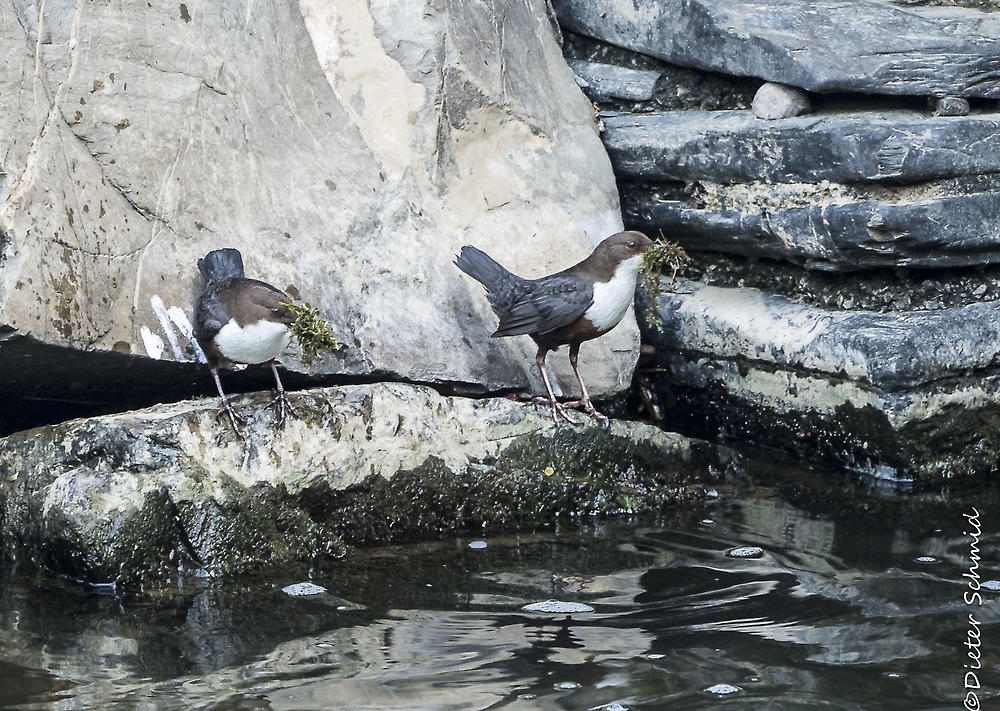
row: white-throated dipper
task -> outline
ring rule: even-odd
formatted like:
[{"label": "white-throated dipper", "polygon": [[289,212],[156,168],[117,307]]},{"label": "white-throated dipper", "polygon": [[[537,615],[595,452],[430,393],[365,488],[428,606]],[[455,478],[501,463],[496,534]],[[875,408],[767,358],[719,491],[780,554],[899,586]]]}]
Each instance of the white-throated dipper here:
[{"label": "white-throated dipper", "polygon": [[[490,305],[501,321],[492,337],[528,335],[538,344],[536,363],[547,392],[554,423],[560,416],[572,423],[577,424],[563,409],[581,407],[590,415],[600,420],[608,419],[594,408],[578,368],[578,354],[581,343],[607,333],[621,321],[633,299],[642,256],[653,243],[641,232],[625,231],[608,237],[583,261],[561,272],[536,279],[526,279],[513,274],[482,251],[472,246],[463,246],[455,262],[457,267],[484,285]],[[556,399],[545,368],[546,354],[564,344],[569,344],[569,360],[581,390],[580,400],[560,404]]]},{"label": "white-throated dipper", "polygon": [[206,282],[194,308],[194,334],[206,356],[225,411],[238,435],[241,421],[223,390],[218,372],[219,366],[227,363],[254,364],[269,362],[275,379],[277,394],[274,403],[277,409],[279,427],[292,410],[279,377],[274,360],[290,341],[289,327],[295,318],[287,305],[291,300],[284,292],[266,283],[245,277],[242,256],[237,249],[227,248],[213,251],[198,261],[198,267]]}]

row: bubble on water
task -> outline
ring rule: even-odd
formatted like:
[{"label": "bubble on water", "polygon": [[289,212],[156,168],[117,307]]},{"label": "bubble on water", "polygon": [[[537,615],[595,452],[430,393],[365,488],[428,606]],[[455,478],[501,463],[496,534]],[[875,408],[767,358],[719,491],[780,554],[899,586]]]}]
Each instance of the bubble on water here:
[{"label": "bubble on water", "polygon": [[982,583],[980,587],[989,591],[996,592],[1000,591],[1000,580],[989,580]]},{"label": "bubble on water", "polygon": [[929,564],[938,563],[937,559],[931,556],[920,556],[915,559],[915,562],[922,564]]},{"label": "bubble on water", "polygon": [[762,548],[754,546],[745,546],[743,547],[739,547],[729,550],[726,555],[733,558],[760,558],[765,554]]},{"label": "bubble on water", "polygon": [[327,591],[324,587],[308,582],[292,584],[282,588],[282,592],[286,593],[287,595],[296,597],[301,596],[310,596],[322,594]]},{"label": "bubble on water", "polygon": [[666,654],[656,653],[652,653],[645,655],[645,658],[649,660],[657,660],[665,658]]},{"label": "bubble on water", "polygon": [[479,550],[487,548],[487,541],[477,540],[469,543],[468,546],[470,549]]},{"label": "bubble on water", "polygon": [[708,518],[704,519],[703,519],[699,522],[703,525],[709,526],[715,524],[715,520]]},{"label": "bubble on water", "polygon": [[719,492],[715,489],[708,489],[705,493],[706,498],[711,499],[718,499],[720,496]]},{"label": "bubble on water", "polygon": [[554,685],[554,688],[561,690],[572,690],[580,688],[582,686],[578,682],[566,681]]},{"label": "bubble on water", "polygon": [[717,695],[727,695],[743,691],[740,687],[724,683],[720,683],[705,689],[706,692]]},{"label": "bubble on water", "polygon": [[525,611],[555,614],[588,613],[594,611],[593,607],[582,603],[558,601],[554,599],[533,603],[523,606],[521,609]]},{"label": "bubble on water", "polygon": [[618,703],[612,703],[604,707],[605,711],[629,711],[628,708]]}]

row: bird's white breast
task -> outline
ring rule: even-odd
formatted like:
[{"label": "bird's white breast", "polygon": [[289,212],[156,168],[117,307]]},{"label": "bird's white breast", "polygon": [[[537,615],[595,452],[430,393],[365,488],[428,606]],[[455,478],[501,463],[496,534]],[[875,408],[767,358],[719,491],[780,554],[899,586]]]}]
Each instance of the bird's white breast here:
[{"label": "bird's white breast", "polygon": [[289,342],[290,334],[285,324],[269,321],[260,321],[242,328],[232,318],[216,335],[215,344],[224,357],[235,362],[251,364],[266,362],[277,356]]},{"label": "bird's white breast", "polygon": [[618,324],[626,312],[634,297],[637,276],[641,263],[641,257],[637,256],[626,260],[619,264],[612,279],[607,282],[598,282],[594,284],[593,303],[584,315],[597,328],[603,331],[609,330]]}]

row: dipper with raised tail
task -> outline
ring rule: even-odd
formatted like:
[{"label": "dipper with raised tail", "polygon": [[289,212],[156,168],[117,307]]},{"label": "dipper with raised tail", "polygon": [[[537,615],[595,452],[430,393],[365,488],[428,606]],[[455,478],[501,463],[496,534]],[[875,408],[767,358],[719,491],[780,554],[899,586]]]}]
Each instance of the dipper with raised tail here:
[{"label": "dipper with raised tail", "polygon": [[197,301],[194,316],[194,334],[206,356],[225,411],[239,436],[242,420],[236,413],[222,387],[218,371],[220,366],[233,363],[254,364],[269,362],[275,379],[277,394],[274,403],[278,413],[277,425],[281,425],[292,410],[279,377],[274,360],[289,342],[289,326],[295,318],[286,304],[291,300],[284,292],[262,281],[245,278],[242,256],[237,249],[227,248],[213,251],[198,261],[198,267],[205,280],[204,288]]},{"label": "dipper with raised tail", "polygon": [[[578,353],[582,342],[599,337],[614,328],[622,319],[633,299],[642,256],[654,243],[640,232],[628,231],[615,234],[601,242],[589,257],[564,271],[536,279],[526,279],[513,274],[479,249],[464,245],[455,262],[461,270],[484,285],[490,305],[501,321],[492,337],[528,335],[539,345],[535,362],[549,396],[544,402],[550,406],[554,423],[560,417],[574,424],[579,424],[567,415],[564,408],[581,408],[596,419],[608,419],[594,408],[578,368]],[[545,366],[546,354],[564,344],[569,344],[569,359],[581,391],[581,399],[559,404],[554,394]]]}]

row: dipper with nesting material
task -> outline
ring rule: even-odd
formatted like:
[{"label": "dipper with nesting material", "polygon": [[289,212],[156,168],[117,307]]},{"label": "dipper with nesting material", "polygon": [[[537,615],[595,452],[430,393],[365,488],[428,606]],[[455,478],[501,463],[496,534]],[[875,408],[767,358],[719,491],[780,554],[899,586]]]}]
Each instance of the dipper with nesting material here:
[{"label": "dipper with nesting material", "polygon": [[[601,242],[589,257],[564,271],[536,279],[526,279],[513,274],[479,249],[469,246],[463,247],[455,262],[461,270],[484,285],[490,305],[501,321],[492,337],[528,335],[538,344],[536,363],[548,395],[544,402],[550,406],[554,423],[561,417],[574,424],[579,424],[567,415],[564,408],[581,408],[596,419],[607,420],[593,406],[577,365],[579,349],[582,342],[599,337],[614,328],[621,320],[632,302],[643,255],[654,243],[640,232],[628,231],[615,234]],[[581,390],[581,399],[559,404],[554,394],[545,366],[546,354],[562,345],[569,345],[569,360]]]},{"label": "dipper with nesting material", "polygon": [[288,344],[290,336],[289,327],[296,318],[289,306],[290,298],[282,291],[262,281],[245,278],[242,257],[237,249],[228,248],[212,251],[197,263],[205,282],[204,288],[197,301],[194,316],[194,334],[206,356],[225,411],[237,433],[242,420],[236,413],[223,390],[218,372],[220,365],[235,363],[244,364],[269,363],[275,379],[277,394],[273,404],[277,407],[279,427],[292,410],[279,377],[274,359]]}]

